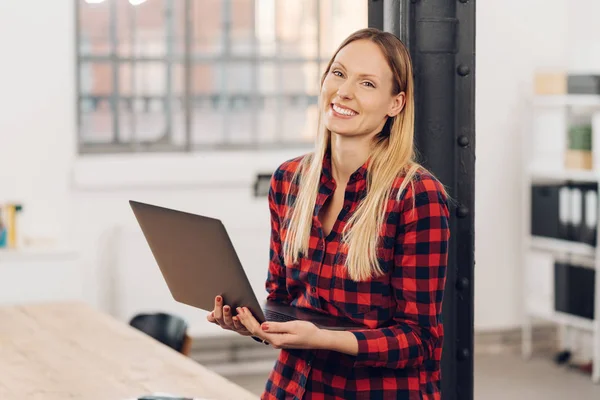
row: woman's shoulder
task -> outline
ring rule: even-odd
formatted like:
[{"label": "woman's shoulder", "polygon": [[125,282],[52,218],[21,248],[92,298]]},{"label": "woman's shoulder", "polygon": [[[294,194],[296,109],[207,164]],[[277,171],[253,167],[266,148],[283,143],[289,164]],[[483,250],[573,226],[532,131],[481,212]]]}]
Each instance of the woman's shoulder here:
[{"label": "woman's shoulder", "polygon": [[279,165],[276,169],[273,174],[273,178],[275,182],[291,182],[294,176],[306,158],[311,156],[311,153],[307,153],[285,161]]},{"label": "woman's shoulder", "polygon": [[[400,201],[408,200],[414,198],[424,197],[436,201],[447,202],[448,198],[446,189],[442,182],[431,172],[419,165],[409,181],[404,185],[402,184],[406,181],[407,176],[403,175],[396,178],[393,185],[393,190],[396,194],[396,198]],[[399,192],[400,188],[403,188],[402,192]]]}]

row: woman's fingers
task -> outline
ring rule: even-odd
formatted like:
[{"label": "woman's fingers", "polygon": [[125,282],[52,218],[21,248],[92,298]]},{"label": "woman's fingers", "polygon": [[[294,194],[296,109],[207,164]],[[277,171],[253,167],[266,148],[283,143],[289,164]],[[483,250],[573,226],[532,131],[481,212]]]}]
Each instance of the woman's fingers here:
[{"label": "woman's fingers", "polygon": [[248,331],[250,333],[256,336],[261,336],[261,332],[260,325],[248,309],[244,307],[237,308],[238,316],[240,320],[243,325]]},{"label": "woman's fingers", "polygon": [[214,315],[214,311],[210,313],[207,316],[207,318],[208,322],[212,323],[216,323],[216,320]]},{"label": "woman's fingers", "polygon": [[238,333],[242,335],[249,336],[250,334],[250,332],[246,329],[237,316],[233,317],[232,318],[233,323],[234,327],[234,330]]},{"label": "woman's fingers", "polygon": [[231,307],[227,305],[226,304],[223,308],[223,320],[225,325],[230,328],[233,328],[234,326],[232,319]]},{"label": "woman's fingers", "polygon": [[227,326],[224,321],[223,316],[223,300],[221,296],[216,296],[215,300],[214,317],[216,321],[216,323],[222,327],[227,328]]},{"label": "woman's fingers", "polygon": [[[216,296],[215,301],[215,306],[214,311],[208,314],[207,319],[209,322],[217,324],[224,329],[233,330],[240,334],[247,336],[251,335],[250,331],[242,321],[239,312],[242,308],[238,308],[238,315],[234,317],[230,305],[223,305],[223,298],[220,296]],[[250,312],[248,310],[247,313],[251,319],[254,319]],[[259,324],[254,320],[257,326]]]}]

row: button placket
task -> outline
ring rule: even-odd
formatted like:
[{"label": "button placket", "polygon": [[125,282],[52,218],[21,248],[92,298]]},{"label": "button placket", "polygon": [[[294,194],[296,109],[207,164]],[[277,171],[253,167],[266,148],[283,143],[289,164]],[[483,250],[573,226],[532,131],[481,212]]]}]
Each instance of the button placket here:
[{"label": "button placket", "polygon": [[326,251],[326,247],[325,242],[323,238],[321,238],[317,247],[317,250],[321,251],[321,256],[319,262],[316,275],[315,284],[310,288],[311,294],[316,295],[314,298],[315,302],[320,305],[320,300],[317,294],[318,288],[320,282],[319,281],[321,277],[321,272],[325,258]]}]

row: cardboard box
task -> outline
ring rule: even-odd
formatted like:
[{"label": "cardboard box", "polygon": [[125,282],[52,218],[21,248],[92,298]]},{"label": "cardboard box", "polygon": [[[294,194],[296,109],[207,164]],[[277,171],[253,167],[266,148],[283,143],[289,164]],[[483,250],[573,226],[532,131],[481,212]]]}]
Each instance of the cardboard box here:
[{"label": "cardboard box", "polygon": [[566,94],[568,86],[567,85],[568,77],[566,72],[561,71],[549,72],[551,71],[542,72],[536,72],[534,80],[534,93],[538,95],[557,95]]},{"label": "cardboard box", "polygon": [[565,156],[565,169],[576,169],[591,170],[593,167],[593,159],[591,151],[579,150],[575,150],[567,149]]}]

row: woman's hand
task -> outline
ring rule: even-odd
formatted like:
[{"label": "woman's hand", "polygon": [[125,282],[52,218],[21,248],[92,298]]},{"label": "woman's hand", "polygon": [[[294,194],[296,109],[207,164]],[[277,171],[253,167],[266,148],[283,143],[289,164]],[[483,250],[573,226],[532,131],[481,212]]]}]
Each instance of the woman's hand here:
[{"label": "woman's hand", "polygon": [[250,336],[251,334],[240,321],[239,316],[233,316],[232,313],[231,307],[227,305],[223,306],[223,300],[221,296],[216,296],[215,301],[215,307],[213,311],[207,316],[207,320],[220,326],[224,329],[234,331],[241,335],[246,336]]},{"label": "woman's hand", "polygon": [[270,344],[277,349],[314,349],[321,348],[325,345],[324,336],[324,331],[310,322],[298,320],[280,323],[276,322],[266,322],[261,325],[247,308],[241,307],[237,309],[239,319],[248,332],[253,336],[257,337]]}]

